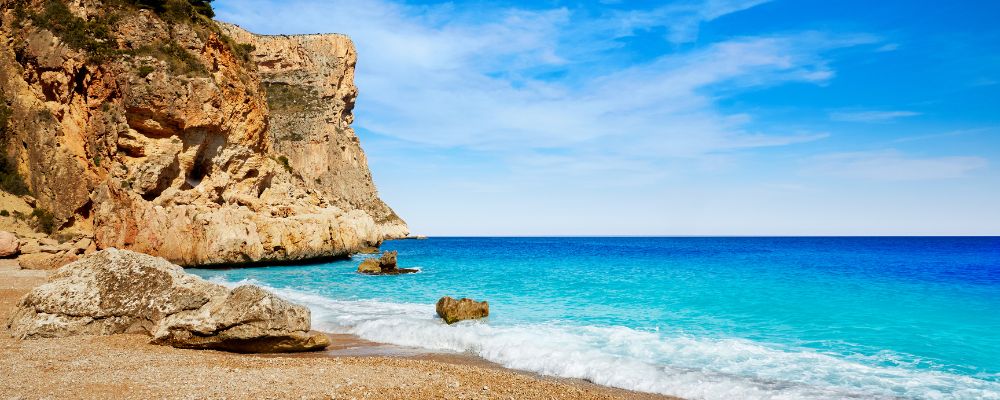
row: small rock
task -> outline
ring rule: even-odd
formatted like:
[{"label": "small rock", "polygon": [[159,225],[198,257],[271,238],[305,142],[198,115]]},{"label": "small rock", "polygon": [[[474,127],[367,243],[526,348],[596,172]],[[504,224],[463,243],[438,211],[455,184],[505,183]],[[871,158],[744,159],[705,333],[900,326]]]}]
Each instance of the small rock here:
[{"label": "small rock", "polygon": [[366,259],[359,265],[358,270],[359,273],[370,274],[380,274],[382,270],[379,263],[378,259]]},{"label": "small rock", "polygon": [[19,254],[20,248],[20,242],[14,234],[6,231],[0,231],[0,258],[10,258]]},{"label": "small rock", "polygon": [[393,275],[419,272],[415,269],[404,269],[398,268],[397,261],[398,251],[386,251],[378,258],[372,258],[364,260],[358,267],[358,272],[371,275]]},{"label": "small rock", "polygon": [[478,302],[470,299],[464,298],[457,300],[448,296],[440,298],[436,305],[436,312],[449,325],[462,320],[480,319],[489,316],[489,306],[487,301]]},{"label": "small rock", "polygon": [[56,240],[48,237],[43,238],[39,239],[39,243],[43,246],[59,246],[60,243]]}]

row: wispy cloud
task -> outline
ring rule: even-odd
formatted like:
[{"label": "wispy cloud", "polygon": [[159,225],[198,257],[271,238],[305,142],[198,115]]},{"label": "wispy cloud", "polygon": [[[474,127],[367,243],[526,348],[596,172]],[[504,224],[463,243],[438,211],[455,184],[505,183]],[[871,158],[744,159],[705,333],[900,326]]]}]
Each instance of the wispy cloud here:
[{"label": "wispy cloud", "polygon": [[772,1],[770,0],[705,0],[705,1],[676,4],[669,4],[650,10],[637,10],[617,13],[608,21],[613,21],[618,26],[620,35],[629,35],[637,31],[655,28],[663,28],[667,30],[666,39],[672,43],[678,44],[692,42],[697,40],[701,24],[712,21],[723,16],[748,9]]},{"label": "wispy cloud", "polygon": [[878,151],[838,153],[824,155],[813,158],[806,169],[808,173],[848,178],[889,181],[906,181],[952,179],[964,177],[971,172],[985,167],[989,164],[985,158],[972,156],[918,157],[906,155],[896,149]]},{"label": "wispy cloud", "polygon": [[894,143],[900,143],[918,141],[947,138],[952,138],[960,136],[1000,132],[1000,128],[992,127],[985,127],[987,128],[964,129],[954,130],[945,132],[928,134],[902,137],[891,141]]},{"label": "wispy cloud", "polygon": [[829,116],[831,120],[843,122],[860,122],[864,123],[879,122],[887,122],[902,118],[918,116],[922,114],[911,111],[873,111],[845,111],[831,112]]},{"label": "wispy cloud", "polygon": [[[688,51],[670,53],[630,67],[599,73],[582,73],[572,64],[607,49],[600,44],[607,29],[591,23],[592,31],[580,30],[575,12],[564,8],[545,10],[498,9],[493,19],[427,17],[438,15],[433,6],[416,9],[382,1],[326,2],[299,0],[277,7],[268,2],[249,0],[219,10],[222,18],[274,32],[288,32],[289,28],[275,21],[294,21],[298,31],[315,32],[336,27],[352,35],[359,48],[358,84],[360,91],[357,125],[379,134],[424,145],[466,148],[513,154],[509,162],[522,162],[536,151],[557,148],[565,150],[562,157],[596,165],[626,165],[672,157],[690,157],[756,147],[780,146],[822,139],[826,133],[761,132],[749,128],[753,115],[724,113],[714,105],[720,90],[731,92],[792,82],[824,83],[835,75],[822,55],[830,50],[877,41],[865,35],[830,36],[812,31],[784,35],[735,38]],[[630,29],[653,24],[691,26],[758,5],[764,1],[708,1],[647,11],[628,22]],[[601,153],[600,164],[588,158]]]}]

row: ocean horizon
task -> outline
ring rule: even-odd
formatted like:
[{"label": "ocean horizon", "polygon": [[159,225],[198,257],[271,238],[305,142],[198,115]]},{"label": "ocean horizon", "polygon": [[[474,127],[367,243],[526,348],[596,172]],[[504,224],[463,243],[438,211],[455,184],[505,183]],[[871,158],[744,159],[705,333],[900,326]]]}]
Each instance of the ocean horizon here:
[{"label": "ocean horizon", "polygon": [[[962,399],[1000,399],[1000,299],[1000,237],[740,237],[678,236],[466,237],[387,241],[382,249],[399,251],[400,267],[421,269],[417,274],[397,276],[366,276],[355,273],[358,262],[368,256],[311,264],[242,269],[193,269],[189,271],[213,281],[230,285],[255,283],[311,308],[314,329],[352,334],[371,341],[444,352],[468,353],[510,368],[559,377],[583,379],[608,386],[693,399],[947,398]],[[490,301],[490,319],[448,326],[435,317],[434,301],[445,295]]]}]

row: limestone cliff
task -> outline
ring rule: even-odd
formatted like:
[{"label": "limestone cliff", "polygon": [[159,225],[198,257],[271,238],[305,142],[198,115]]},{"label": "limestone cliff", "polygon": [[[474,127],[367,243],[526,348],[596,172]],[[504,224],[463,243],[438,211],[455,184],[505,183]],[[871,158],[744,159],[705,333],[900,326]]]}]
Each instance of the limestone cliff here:
[{"label": "limestone cliff", "polygon": [[378,221],[397,221],[398,217],[379,199],[359,141],[350,125],[353,121],[353,110],[358,91],[354,84],[354,71],[358,55],[348,36],[333,34],[266,36],[252,34],[235,25],[220,23],[223,32],[240,44],[252,49],[250,54],[266,91],[270,113],[270,138],[277,152],[286,155],[290,163],[303,178],[306,184],[334,200],[339,207],[363,209]]},{"label": "limestone cliff", "polygon": [[51,211],[58,230],[92,234],[99,248],[118,247],[160,256],[182,265],[224,264],[341,256],[407,233],[406,225],[378,198],[364,155],[352,130],[354,48],[346,37],[331,34],[302,37],[258,37],[229,25],[220,26],[202,16],[175,9],[157,10],[140,9],[127,0],[5,0],[0,42],[0,89],[9,118],[2,135],[3,155],[24,179],[39,207]]}]

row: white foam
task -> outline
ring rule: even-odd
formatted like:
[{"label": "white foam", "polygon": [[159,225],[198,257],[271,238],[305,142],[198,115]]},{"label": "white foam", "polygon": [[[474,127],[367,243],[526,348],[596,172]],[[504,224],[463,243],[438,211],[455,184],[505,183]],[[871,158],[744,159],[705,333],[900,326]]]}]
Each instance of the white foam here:
[{"label": "white foam", "polygon": [[665,334],[619,327],[602,327],[544,324],[497,326],[481,322],[463,322],[449,327],[435,317],[433,305],[392,303],[368,300],[342,301],[296,291],[272,289],[288,299],[309,306],[313,313],[314,329],[354,334],[371,341],[443,351],[468,352],[507,367],[560,377],[586,379],[598,384],[633,390],[678,396],[690,399],[815,399],[846,398],[1000,399],[1000,382],[935,371],[870,365],[808,350],[782,348],[740,339],[709,339]]}]

